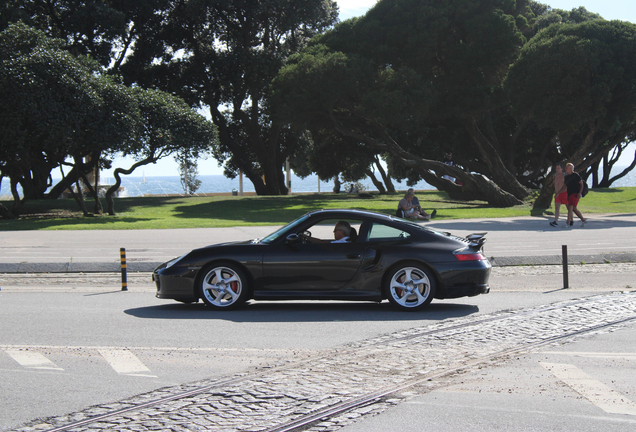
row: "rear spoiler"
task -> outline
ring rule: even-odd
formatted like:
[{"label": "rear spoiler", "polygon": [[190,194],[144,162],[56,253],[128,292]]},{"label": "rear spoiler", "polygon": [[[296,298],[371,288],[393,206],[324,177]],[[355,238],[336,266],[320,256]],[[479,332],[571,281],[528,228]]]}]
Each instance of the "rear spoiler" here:
[{"label": "rear spoiler", "polygon": [[474,247],[481,247],[486,241],[485,234],[486,236],[487,232],[482,232],[478,233],[473,233],[467,236],[466,238],[469,242],[469,246]]}]

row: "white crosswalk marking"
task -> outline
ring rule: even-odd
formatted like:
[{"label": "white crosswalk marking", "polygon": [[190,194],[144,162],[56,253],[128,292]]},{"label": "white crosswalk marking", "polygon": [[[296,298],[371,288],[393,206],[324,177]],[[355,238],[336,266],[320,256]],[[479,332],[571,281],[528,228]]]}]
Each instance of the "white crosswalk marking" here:
[{"label": "white crosswalk marking", "polygon": [[146,374],[150,372],[150,371],[133,353],[126,349],[99,349],[99,352],[102,356],[117,373],[124,375],[130,375],[151,377],[155,377],[157,376]]},{"label": "white crosswalk marking", "polygon": [[538,362],[545,368],[555,375],[559,379],[594,404],[608,413],[634,415],[636,415],[636,404],[621,394],[593,378],[573,365],[552,363]]},{"label": "white crosswalk marking", "polygon": [[4,351],[17,362],[24,367],[36,369],[59,370],[63,370],[39,352],[23,349],[16,349],[6,348]]}]

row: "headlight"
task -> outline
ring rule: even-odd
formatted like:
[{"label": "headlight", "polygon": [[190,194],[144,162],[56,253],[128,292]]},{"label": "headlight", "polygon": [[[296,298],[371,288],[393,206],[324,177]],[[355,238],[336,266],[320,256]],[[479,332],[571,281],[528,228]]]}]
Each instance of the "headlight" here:
[{"label": "headlight", "polygon": [[169,268],[175,264],[187,255],[187,253],[183,255],[167,262],[166,267],[167,268]]}]

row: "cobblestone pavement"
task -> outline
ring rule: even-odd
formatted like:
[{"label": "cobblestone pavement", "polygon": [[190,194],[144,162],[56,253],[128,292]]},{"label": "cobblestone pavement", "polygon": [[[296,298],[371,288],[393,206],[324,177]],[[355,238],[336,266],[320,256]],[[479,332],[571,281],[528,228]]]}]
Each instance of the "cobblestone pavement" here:
[{"label": "cobblestone pavement", "polygon": [[[409,396],[410,392],[423,391],[436,386],[436,377],[468,370],[504,359],[513,352],[532,351],[539,344],[561,343],[558,338],[584,331],[600,332],[608,330],[599,327],[623,320],[636,320],[636,291],[625,291],[531,308],[456,319],[385,335],[324,352],[308,360],[287,362],[235,376],[222,381],[204,381],[158,390],[116,403],[94,407],[72,415],[35,421],[18,429],[22,432],[48,429],[119,410],[119,414],[74,427],[70,430],[79,432],[108,430],[123,431],[187,431],[199,430],[222,431],[258,431],[275,430],[281,426],[330,407],[334,408],[358,398],[402,388],[366,405],[308,426],[311,431],[333,431],[354,421],[359,417],[379,412]],[[172,399],[156,403],[147,403],[168,397]]]}]

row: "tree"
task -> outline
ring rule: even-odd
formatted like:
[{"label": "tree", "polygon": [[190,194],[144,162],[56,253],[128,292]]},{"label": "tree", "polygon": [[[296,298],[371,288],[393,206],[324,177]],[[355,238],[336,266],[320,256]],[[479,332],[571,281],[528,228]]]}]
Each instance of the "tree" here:
[{"label": "tree", "polygon": [[109,0],[6,0],[4,7],[0,11],[0,30],[12,23],[21,22],[44,32],[49,37],[63,41],[63,48],[75,56],[90,56],[104,68],[116,73],[129,56],[133,47],[138,43],[140,35],[156,26],[175,2],[170,0],[137,0],[133,1]]},{"label": "tree", "polygon": [[141,166],[156,162],[161,158],[184,152],[191,158],[196,158],[201,154],[207,152],[217,144],[217,129],[210,121],[190,108],[182,99],[158,90],[147,90],[135,87],[134,91],[140,111],[140,118],[138,126],[138,135],[133,144],[127,147],[121,152],[123,156],[133,156],[137,161],[129,168],[116,168],[113,172],[116,181],[106,192],[109,215],[115,215],[113,195],[119,188],[121,184],[121,174],[128,175]]},{"label": "tree", "polygon": [[[300,55],[293,56],[273,83],[281,116],[299,127],[306,127],[314,133],[331,129],[380,153],[388,152],[403,165],[419,172],[426,181],[458,198],[484,199],[496,205],[516,205],[530,193],[508,169],[501,159],[494,139],[483,126],[490,112],[508,104],[502,83],[509,64],[513,62],[525,39],[520,29],[527,25],[526,15],[531,16],[525,1],[511,2],[478,0],[441,2],[429,0],[381,0],[364,17],[340,23],[334,30],[316,38]],[[442,155],[439,143],[430,143],[423,132],[435,129],[439,123],[452,121],[462,129],[479,159],[480,176],[459,170],[427,157]],[[445,174],[461,179],[462,187],[440,177]]]},{"label": "tree", "polygon": [[[623,143],[621,143],[612,149],[609,154],[603,157],[602,161],[597,162],[591,165],[587,172],[583,174],[583,178],[586,179],[591,176],[592,178],[592,188],[608,188],[616,181],[624,177],[636,167],[636,151],[631,164],[615,176],[611,176],[612,167],[614,167],[629,144],[636,141],[636,134],[630,134]],[[599,178],[599,172],[602,167],[603,173],[602,178]]]},{"label": "tree", "polygon": [[[180,151],[186,151],[194,157],[203,152],[208,152],[216,143],[216,128],[212,123],[193,110],[181,99],[161,91],[127,87],[100,73],[100,67],[85,57],[76,58],[62,48],[63,42],[49,39],[41,32],[20,24],[9,27],[0,34],[0,127],[4,132],[0,137],[0,175],[9,177],[14,198],[14,215],[24,199],[55,198],[75,184],[80,192],[79,180],[88,186],[98,203],[99,197],[86,178],[86,174],[115,154],[134,157],[137,161],[129,168],[115,168],[116,184],[106,192],[109,214],[115,214],[112,195],[121,185],[121,174],[130,174],[136,167],[151,163]],[[51,170],[70,166],[59,182],[53,185]],[[88,214],[79,192],[76,197],[84,214]],[[23,199],[18,195],[17,184],[23,187]]]},{"label": "tree", "polygon": [[219,130],[220,145],[212,152],[215,158],[225,163],[226,175],[235,177],[240,169],[254,185],[257,194],[283,194],[287,192],[282,171],[283,163],[298,144],[298,137],[288,131],[284,125],[270,115],[269,84],[288,56],[301,48],[309,38],[334,23],[337,16],[337,8],[333,0],[299,0],[291,2],[276,0],[240,0],[231,2],[207,0],[176,2],[164,21],[152,31],[141,35],[135,46],[135,50],[120,70],[127,79],[146,87],[155,87],[181,95],[191,105],[203,105],[210,108],[212,119]]},{"label": "tree", "polygon": [[[99,163],[103,152],[114,152],[134,140],[137,111],[136,102],[127,88],[100,74],[98,66],[87,57],[76,58],[61,48],[61,41],[48,39],[42,32],[18,23],[0,33],[0,129],[4,130],[0,138],[0,172],[11,179],[11,188],[14,199],[14,211],[18,211],[23,199],[58,198],[61,192],[83,177]],[[68,166],[71,170],[53,187],[51,170]],[[22,187],[23,198],[18,195],[17,184]],[[52,186],[52,191],[45,193]]]},{"label": "tree", "polygon": [[[627,22],[596,20],[574,25],[553,25],[540,32],[522,49],[520,57],[510,70],[506,81],[517,115],[521,118],[530,120],[545,128],[555,131],[555,145],[558,151],[558,161],[572,162],[578,171],[583,172],[606,157],[611,150],[620,146],[636,132],[636,25]],[[551,199],[551,178],[548,178],[535,206],[548,206]]]},{"label": "tree", "polygon": [[[380,193],[395,192],[394,186],[384,169],[377,154],[363,145],[358,145],[354,141],[348,142],[346,137],[325,129],[324,134],[315,133],[311,138],[308,133],[302,135],[303,143],[290,158],[291,166],[294,170],[295,174],[301,177],[305,177],[313,173],[324,179],[342,177],[343,181],[356,182],[365,177],[369,177]],[[376,169],[380,172],[382,179],[378,180],[373,173]]]},{"label": "tree", "polygon": [[195,159],[185,151],[180,151],[175,158],[178,163],[178,169],[180,176],[180,181],[185,194],[188,195],[192,195],[197,191],[201,184],[201,180],[197,179],[198,171],[197,163]]}]

